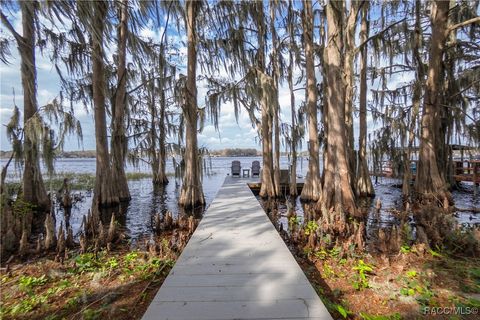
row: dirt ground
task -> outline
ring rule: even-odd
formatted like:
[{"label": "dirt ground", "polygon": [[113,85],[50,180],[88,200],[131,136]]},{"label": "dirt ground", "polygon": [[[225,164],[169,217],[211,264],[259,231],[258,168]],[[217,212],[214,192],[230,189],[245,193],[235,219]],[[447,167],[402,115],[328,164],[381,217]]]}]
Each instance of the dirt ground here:
[{"label": "dirt ground", "polygon": [[403,247],[402,252],[395,256],[387,257],[383,256],[360,255],[356,257],[341,258],[338,250],[307,252],[292,245],[288,245],[297,260],[329,310],[336,319],[348,318],[353,319],[428,319],[434,317],[438,319],[478,319],[480,306],[480,262],[478,258],[455,257],[419,246],[415,246],[411,248]]},{"label": "dirt ground", "polygon": [[41,257],[33,256],[24,261],[18,260],[11,261],[8,268],[2,268],[1,277],[1,296],[0,318],[5,319],[50,319],[140,319],[173,266],[183,247],[171,246],[170,235],[155,239],[159,250],[133,249],[126,243],[119,246],[111,252],[100,251],[96,254],[92,253],[79,254],[76,250],[71,251],[64,263],[56,262],[54,254]]}]

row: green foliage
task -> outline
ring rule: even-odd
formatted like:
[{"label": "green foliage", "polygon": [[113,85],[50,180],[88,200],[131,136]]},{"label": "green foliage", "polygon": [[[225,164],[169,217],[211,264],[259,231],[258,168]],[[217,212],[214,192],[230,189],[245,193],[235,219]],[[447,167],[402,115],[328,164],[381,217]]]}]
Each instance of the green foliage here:
[{"label": "green foliage", "polygon": [[461,308],[475,308],[479,309],[480,307],[480,300],[473,298],[469,298],[467,299],[463,299],[455,302],[455,306]]},{"label": "green foliage", "polygon": [[107,265],[109,269],[114,269],[119,266],[119,262],[118,261],[115,257],[111,257],[109,260],[108,258]]},{"label": "green foliage", "polygon": [[374,315],[370,315],[366,313],[360,312],[360,317],[364,320],[401,320],[402,318],[400,314],[398,313],[396,313],[392,315],[377,315],[379,316]]},{"label": "green foliage", "polygon": [[98,270],[101,266],[100,262],[98,261],[93,253],[84,253],[86,254],[81,254],[76,257],[75,258],[75,266],[76,264],[75,272],[82,273],[86,272],[90,272]]},{"label": "green foliage", "polygon": [[319,250],[314,253],[314,256],[319,259],[323,260],[327,258],[328,254],[326,250],[322,248],[322,249]]},{"label": "green foliage", "polygon": [[431,298],[434,297],[434,292],[430,288],[430,283],[420,277],[416,271],[412,270],[406,272],[406,276],[404,279],[404,286],[400,289],[400,294],[404,296],[415,296],[418,303],[424,306],[428,306],[431,302]]},{"label": "green foliage", "polygon": [[348,312],[349,314],[348,310],[345,309],[342,305],[338,304],[336,304],[335,307],[337,311],[341,314],[343,318],[347,318],[348,316]]},{"label": "green foliage", "polygon": [[406,276],[411,279],[415,278],[417,276],[417,272],[414,270],[410,270],[406,272]]},{"label": "green foliage", "polygon": [[126,264],[130,264],[138,258],[138,253],[137,251],[133,251],[129,253],[124,257],[124,260]]},{"label": "green foliage", "polygon": [[153,177],[151,173],[139,172],[127,172],[126,175],[127,180],[140,180]]},{"label": "green foliage", "polygon": [[292,226],[296,226],[300,224],[301,222],[301,218],[297,216],[291,216],[289,219],[289,225]]},{"label": "green foliage", "polygon": [[351,315],[351,313],[348,309],[348,308],[340,304],[332,302],[331,300],[321,294],[319,294],[322,301],[326,307],[329,312],[332,313],[338,312],[343,318],[347,318],[350,313]]},{"label": "green foliage", "polygon": [[82,314],[84,320],[95,320],[100,318],[102,311],[101,309],[97,310],[91,309],[85,309]]},{"label": "green foliage", "polygon": [[400,249],[400,252],[406,254],[411,252],[411,247],[407,245],[402,245]]},{"label": "green foliage", "polygon": [[353,287],[357,290],[361,290],[369,287],[367,276],[373,271],[374,266],[369,264],[365,263],[361,258],[357,263],[352,269],[357,272],[353,282]]},{"label": "green foliage", "polygon": [[333,248],[329,250],[329,256],[332,258],[338,258],[341,252],[341,248],[339,247],[333,247]]},{"label": "green foliage", "polygon": [[43,295],[32,295],[27,298],[22,300],[7,310],[5,310],[5,314],[9,314],[13,316],[24,314],[29,312],[47,301],[47,296]]},{"label": "green foliage", "polygon": [[[329,257],[333,259],[337,259],[340,255],[341,251],[341,248],[337,247],[333,247],[332,249],[326,249],[322,248],[314,252],[314,256],[319,259],[324,260]],[[346,259],[345,262],[346,264]]]},{"label": "green foliage", "polygon": [[324,262],[323,265],[323,277],[325,278],[329,278],[334,276],[335,274],[334,270],[331,267],[327,262]]},{"label": "green foliage", "polygon": [[33,288],[38,286],[42,286],[47,283],[48,279],[43,274],[41,277],[21,276],[18,281],[19,287],[23,290],[27,292],[32,292]]},{"label": "green foliage", "polygon": [[433,256],[431,257],[435,257],[442,258],[443,256],[443,255],[436,251],[432,249],[429,249],[428,252]]},{"label": "green foliage", "polygon": [[[95,174],[87,173],[63,172],[59,172],[49,176],[45,176],[44,178],[48,186],[54,190],[58,190],[62,188],[64,181],[64,179],[68,179],[71,190],[93,190],[95,183]],[[10,181],[5,183],[7,194],[12,195],[10,196],[17,194],[19,189],[20,189],[21,183],[14,181]],[[127,179],[130,180],[139,180],[151,177],[151,173],[135,172],[133,173],[126,173]],[[30,209],[25,202],[18,203],[18,211],[22,212],[27,211]],[[31,208],[33,211],[34,207]]]},{"label": "green foliage", "polygon": [[316,232],[319,226],[318,225],[316,221],[312,220],[313,221],[308,221],[304,229],[305,231],[305,235],[309,235]]},{"label": "green foliage", "polygon": [[29,213],[33,212],[35,210],[36,206],[24,200],[23,197],[19,197],[14,201],[13,206],[13,212],[15,216],[23,217],[24,216]]}]

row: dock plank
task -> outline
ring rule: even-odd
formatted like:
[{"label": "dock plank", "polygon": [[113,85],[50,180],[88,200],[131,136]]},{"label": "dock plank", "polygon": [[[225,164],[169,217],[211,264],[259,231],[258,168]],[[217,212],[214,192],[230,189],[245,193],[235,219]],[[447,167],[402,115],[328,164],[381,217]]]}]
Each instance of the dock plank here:
[{"label": "dock plank", "polygon": [[143,317],[143,320],[178,319],[332,319],[326,308],[247,185],[248,179],[243,179],[227,177],[216,197],[204,215],[202,220]]}]

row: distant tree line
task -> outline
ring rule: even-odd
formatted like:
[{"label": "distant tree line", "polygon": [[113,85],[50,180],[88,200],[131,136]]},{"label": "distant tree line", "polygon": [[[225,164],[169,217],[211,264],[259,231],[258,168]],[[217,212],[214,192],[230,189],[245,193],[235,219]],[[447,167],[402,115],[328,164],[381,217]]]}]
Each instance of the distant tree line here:
[{"label": "distant tree line", "polygon": [[209,153],[213,156],[224,156],[228,157],[249,156],[256,156],[260,155],[258,151],[254,148],[225,148],[227,149],[217,150],[212,151]]}]

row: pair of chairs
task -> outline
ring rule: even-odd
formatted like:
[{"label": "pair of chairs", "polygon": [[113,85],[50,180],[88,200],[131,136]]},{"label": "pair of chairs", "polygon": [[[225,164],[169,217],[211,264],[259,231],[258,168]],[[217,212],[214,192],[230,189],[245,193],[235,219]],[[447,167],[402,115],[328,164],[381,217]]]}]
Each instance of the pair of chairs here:
[{"label": "pair of chairs", "polygon": [[[232,161],[231,168],[231,172],[232,176],[236,176],[240,177],[241,175],[241,165],[240,161],[236,160],[234,161]],[[258,161],[253,161],[252,164],[251,169],[251,173],[252,177],[257,176],[259,176],[260,172],[260,162]]]}]

